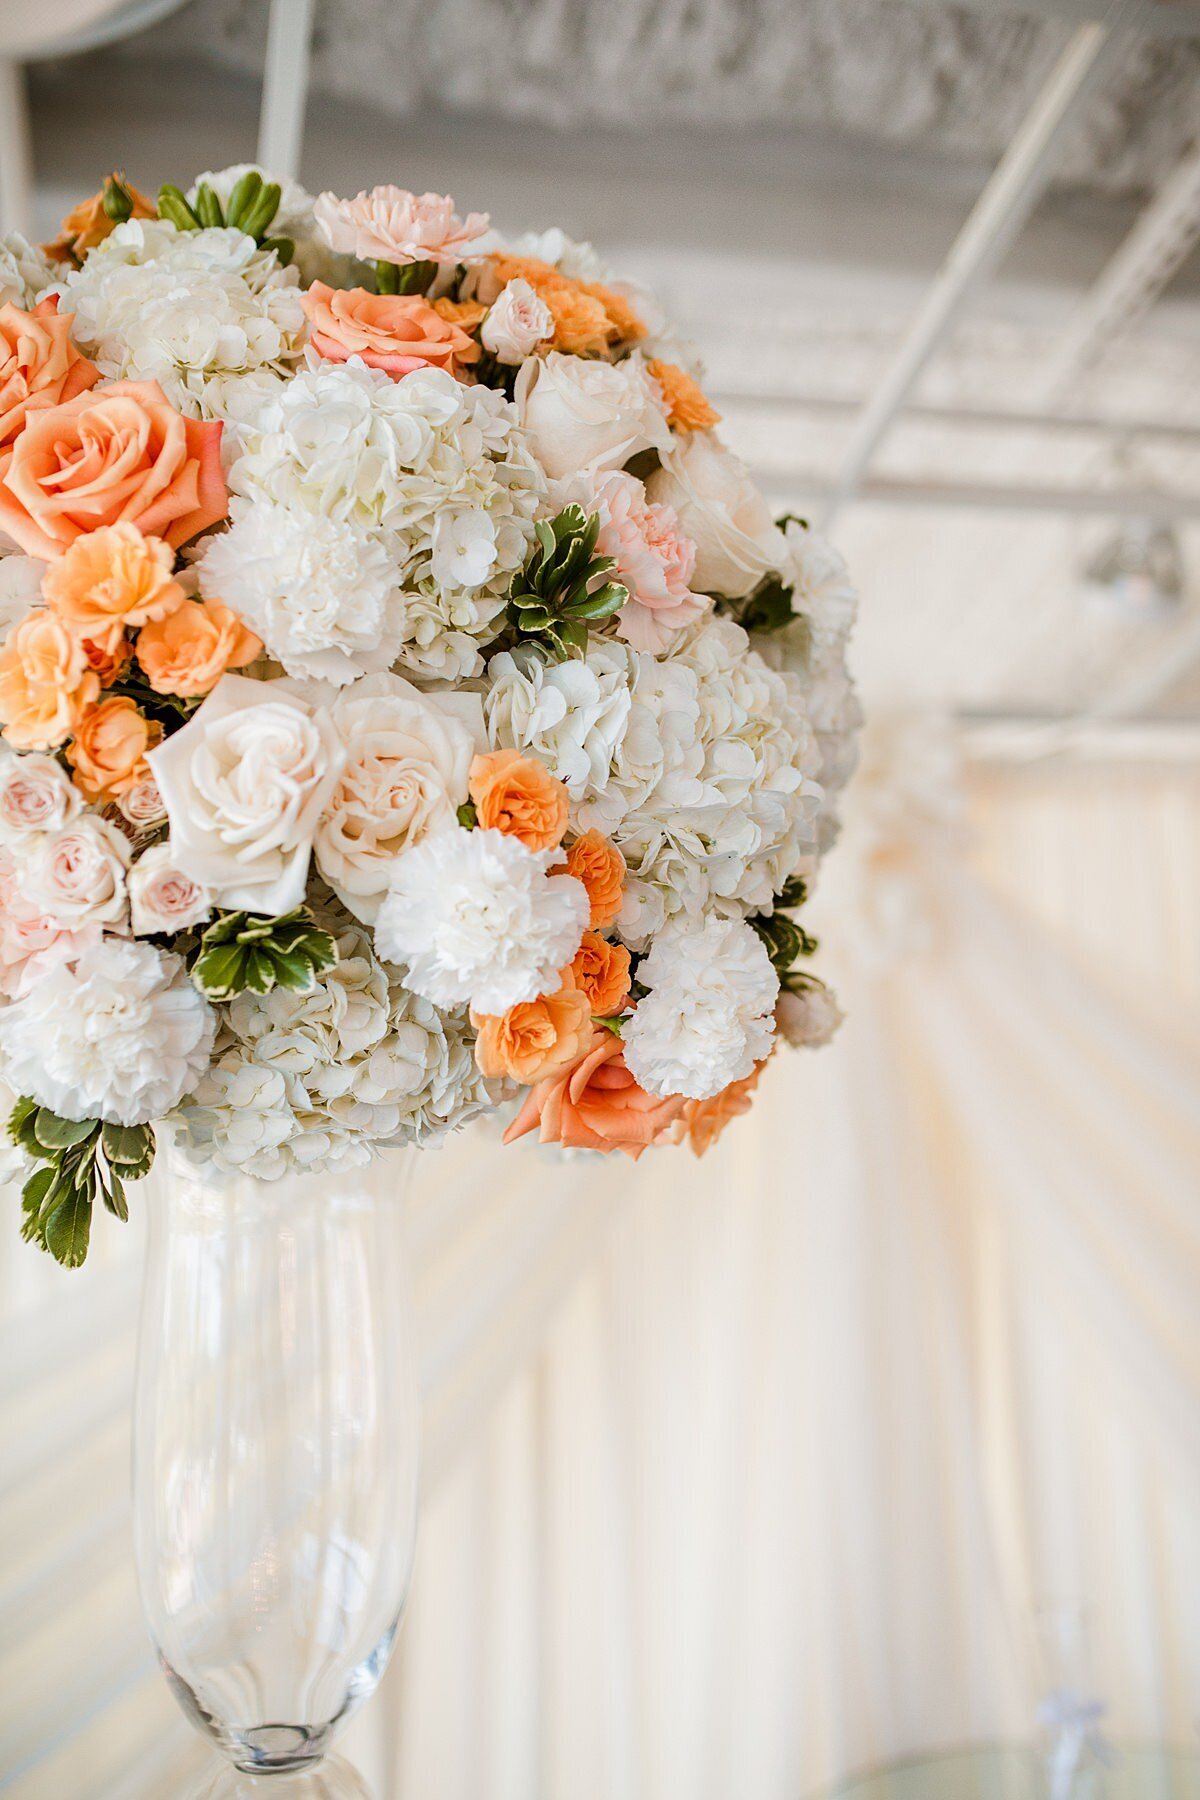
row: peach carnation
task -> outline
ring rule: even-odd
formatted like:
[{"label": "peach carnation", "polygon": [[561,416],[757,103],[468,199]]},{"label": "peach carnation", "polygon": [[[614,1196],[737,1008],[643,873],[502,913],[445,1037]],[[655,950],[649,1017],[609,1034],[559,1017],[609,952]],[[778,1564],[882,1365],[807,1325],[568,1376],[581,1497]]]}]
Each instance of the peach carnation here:
[{"label": "peach carnation", "polygon": [[135,629],[161,619],[178,608],[185,599],[184,589],[172,578],[174,558],[171,547],[160,538],[145,536],[134,524],[118,523],[79,536],[47,570],[42,581],[42,592],[50,608],[76,633],[102,648],[115,647],[126,628]]},{"label": "peach carnation", "polygon": [[91,388],[100,378],[100,370],[77,350],[69,337],[74,315],[58,313],[58,297],[52,295],[28,313],[9,303],[0,308],[0,447],[12,441],[18,434],[30,412],[62,403]]},{"label": "peach carnation", "polygon": [[689,1143],[694,1155],[701,1156],[714,1144],[732,1120],[749,1112],[752,1104],[752,1094],[770,1057],[756,1063],[750,1074],[729,1084],[714,1096],[705,1100],[686,1100],[674,1126],[673,1141],[677,1143]]},{"label": "peach carnation", "polygon": [[570,973],[575,985],[587,996],[591,1013],[597,1017],[612,1017],[622,1012],[629,999],[631,958],[629,950],[623,945],[609,942],[596,931],[590,930],[584,933],[582,941],[571,966]]},{"label": "peach carnation", "polygon": [[126,522],[176,548],[225,516],[228,498],[220,463],[221,422],[186,419],[170,405],[157,381],[118,381],[30,414],[14,445],[0,452],[0,525],[27,553],[50,560],[64,553],[79,537],[105,526]]},{"label": "peach carnation", "polygon": [[86,709],[94,703],[100,692],[100,678],[89,668],[81,643],[54,613],[42,607],[30,613],[12,629],[0,653],[0,721],[5,739],[17,750],[44,750],[58,747],[72,733]]},{"label": "peach carnation", "polygon": [[677,1118],[684,1103],[680,1096],[657,1097],[646,1093],[626,1068],[621,1040],[605,1027],[596,1027],[587,1050],[572,1067],[536,1084],[503,1137],[506,1145],[537,1129],[541,1143],[608,1152],[617,1149],[636,1160]]},{"label": "peach carnation", "polygon": [[589,923],[593,928],[607,926],[616,919],[622,904],[626,864],[623,854],[603,833],[593,827],[581,834],[567,849],[564,871],[579,880],[587,891],[591,909]]},{"label": "peach carnation", "polygon": [[506,749],[475,756],[469,772],[469,791],[481,827],[514,836],[531,851],[546,851],[557,847],[567,826],[569,800],[565,785],[534,760],[522,757],[517,750]]},{"label": "peach carnation", "polygon": [[262,641],[244,626],[236,614],[217,599],[187,600],[168,616],[146,627],[137,637],[137,658],[154,693],[190,698],[207,694],[227,670],[243,668],[262,652]]},{"label": "peach carnation", "polygon": [[89,801],[110,800],[134,787],[147,772],[146,753],[157,745],[163,734],[161,725],[144,717],[131,697],[111,696],[90,709],[80,721],[66,755],[73,768],[75,784]]},{"label": "peach carnation", "polygon": [[677,431],[685,432],[712,429],[720,420],[721,416],[711,405],[694,379],[677,365],[654,359],[647,362],[647,371],[658,384],[662,394],[668,423]]},{"label": "peach carnation", "polygon": [[443,320],[459,327],[468,334],[473,333],[487,315],[488,307],[480,302],[468,300],[454,300],[445,295],[429,302],[434,312]]},{"label": "peach carnation", "polygon": [[471,1013],[477,1032],[475,1055],[480,1070],[488,1078],[508,1078],[529,1086],[550,1078],[579,1061],[592,1039],[592,1011],[587,994],[576,986],[569,970],[565,970],[559,991],[514,1006],[501,1016]]},{"label": "peach carnation", "polygon": [[386,183],[346,200],[325,192],[315,201],[314,214],[321,233],[334,251],[367,260],[403,265],[424,260],[447,266],[475,260],[485,254],[495,241],[486,214],[469,213],[462,219],[455,212],[452,198],[431,192],[419,195]]},{"label": "peach carnation", "polygon": [[397,378],[427,365],[460,377],[463,366],[479,358],[479,345],[457,324],[449,321],[420,296],[375,295],[361,288],[335,290],[316,280],[301,300],[310,322],[311,348],[326,361],[345,362],[352,356]]}]

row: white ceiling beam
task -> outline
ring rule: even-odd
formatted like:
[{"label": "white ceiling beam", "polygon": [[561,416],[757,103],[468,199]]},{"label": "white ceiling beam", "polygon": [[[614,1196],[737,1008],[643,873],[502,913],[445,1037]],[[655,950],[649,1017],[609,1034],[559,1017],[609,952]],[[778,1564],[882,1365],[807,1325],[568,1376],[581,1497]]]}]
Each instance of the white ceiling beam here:
[{"label": "white ceiling beam", "polygon": [[[1110,10],[1105,0],[1002,0],[956,0],[957,4],[995,17],[999,14],[1027,16],[1076,24],[1091,21],[1105,21]],[[1153,0],[1147,7],[1143,29],[1151,36],[1200,36],[1200,5],[1193,0]],[[919,3],[943,10],[947,0],[915,0]]]},{"label": "white ceiling beam", "polygon": [[939,347],[969,296],[1001,257],[1034,208],[1051,179],[1064,130],[1079,103],[1125,40],[1125,32],[1142,24],[1152,0],[1111,0],[1103,22],[1092,21],[1077,27],[974,206],[918,308],[892,360],[856,423],[834,490],[824,508],[822,524],[827,529],[840,509],[856,494],[876,452],[933,353]]}]

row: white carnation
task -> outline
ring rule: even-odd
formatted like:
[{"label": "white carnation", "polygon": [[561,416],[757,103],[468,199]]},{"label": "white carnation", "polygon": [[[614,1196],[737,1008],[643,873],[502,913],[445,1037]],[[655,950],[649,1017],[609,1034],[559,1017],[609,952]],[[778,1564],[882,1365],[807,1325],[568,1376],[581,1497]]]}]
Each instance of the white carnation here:
[{"label": "white carnation", "polygon": [[607,789],[611,767],[625,735],[631,708],[631,653],[621,644],[592,636],[583,657],[550,664],[532,645],[495,655],[487,665],[489,688],[483,704],[491,746],[534,754],[565,785],[574,801],[596,796]]},{"label": "white carnation", "polygon": [[268,652],[293,676],[345,684],[362,674],[391,667],[404,629],[403,604],[395,572],[380,540],[354,521],[307,514],[265,501],[237,506],[230,530],[210,537],[197,568],[201,592],[232,607],[262,639]]},{"label": "white carnation", "polygon": [[239,230],[214,228],[181,232],[167,221],[130,219],[118,227],[57,285],[61,308],[76,315],[72,336],[107,377],[159,381],[170,402],[194,417],[227,417],[240,382],[280,386],[301,360],[304,319],[297,274]]},{"label": "white carnation", "polygon": [[37,838],[19,864],[19,884],[24,898],[46,917],[74,930],[90,924],[122,929],[127,921],[126,873],[132,856],[128,841],[114,824],[89,812],[53,833]]},{"label": "white carnation", "polygon": [[215,1027],[213,1010],[190,982],[182,959],[142,943],[108,937],[70,961],[64,959],[47,969],[24,997],[0,1012],[0,1046],[12,1084],[61,1116],[78,1120],[97,1118],[129,1126],[157,1119],[177,1104],[207,1068]]},{"label": "white carnation", "polygon": [[659,937],[638,970],[638,980],[649,989],[623,1030],[626,1064],[646,1091],[661,1095],[681,1094],[695,1100],[709,1099],[733,1081],[745,1078],[770,1051],[774,1028],[773,1012],[780,985],[763,943],[744,921],[709,917],[701,927],[669,930]]},{"label": "white carnation", "polygon": [[533,853],[515,838],[494,830],[464,830],[451,826],[435,831],[397,860],[390,892],[379,912],[375,939],[382,954],[407,967],[410,988],[445,1007],[469,1002],[477,1012],[496,1015],[558,987],[560,970],[574,956],[589,918],[589,902],[583,885],[570,876],[545,873],[559,852]]},{"label": "white carnation", "polygon": [[0,235],[0,305],[12,304],[24,310],[30,310],[40,293],[54,281],[57,271],[43,253],[16,231]]}]

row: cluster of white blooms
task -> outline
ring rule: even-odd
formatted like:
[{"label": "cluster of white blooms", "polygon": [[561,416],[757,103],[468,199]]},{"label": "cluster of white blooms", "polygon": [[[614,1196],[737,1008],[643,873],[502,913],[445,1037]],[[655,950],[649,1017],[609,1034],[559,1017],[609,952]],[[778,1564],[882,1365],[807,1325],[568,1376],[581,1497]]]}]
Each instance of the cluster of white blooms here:
[{"label": "cluster of white blooms", "polygon": [[500,1090],[481,1075],[474,1061],[466,1012],[438,1008],[403,985],[396,970],[381,965],[365,932],[349,926],[337,935],[338,961],[307,994],[274,989],[263,997],[244,992],[222,1008],[212,1064],[175,1115],[183,1144],[219,1167],[271,1180],[293,1169],[339,1169],[365,1163],[379,1147],[430,1143],[496,1102]]},{"label": "cluster of white blooms", "polygon": [[130,219],[119,227],[57,286],[61,309],[75,314],[74,338],[107,377],[158,381],[170,401],[191,416],[241,417],[292,372],[301,360],[304,317],[297,274],[239,230],[220,228],[181,232],[165,220]]},{"label": "cluster of white blooms", "polygon": [[292,262],[305,286],[318,279],[339,286],[348,286],[359,280],[365,271],[354,259],[334,253],[319,233],[314,212],[314,196],[293,178],[275,176],[256,163],[239,163],[217,171],[207,171],[199,175],[187,192],[188,201],[194,206],[200,187],[204,185],[211,189],[225,211],[238,181],[247,174],[256,173],[266,182],[277,181],[281,190],[279,204],[270,225],[271,236],[289,240],[293,247]]},{"label": "cluster of white blooms", "polygon": [[[342,682],[394,662],[425,678],[462,679],[482,669],[481,646],[494,636],[512,576],[525,563],[546,480],[529,452],[512,406],[490,387],[464,385],[442,370],[420,369],[397,379],[353,361],[303,371],[262,405],[230,472],[234,523],[201,564],[201,585],[241,613],[262,635],[269,651],[292,670]],[[347,582],[356,558],[363,583]]]},{"label": "cluster of white blooms", "polygon": [[56,272],[43,253],[17,232],[0,235],[0,305],[11,304],[23,309],[29,308],[41,293],[54,281]]}]

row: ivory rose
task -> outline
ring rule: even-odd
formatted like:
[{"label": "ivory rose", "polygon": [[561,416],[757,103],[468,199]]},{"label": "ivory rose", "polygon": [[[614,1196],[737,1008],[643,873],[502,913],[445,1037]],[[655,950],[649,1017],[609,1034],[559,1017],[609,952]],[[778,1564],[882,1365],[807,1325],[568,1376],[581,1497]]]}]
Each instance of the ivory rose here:
[{"label": "ivory rose", "polygon": [[41,589],[49,607],[82,638],[111,651],[126,628],[135,629],[161,619],[177,609],[185,599],[184,590],[172,575],[174,556],[170,546],[159,537],[147,537],[133,524],[119,523],[80,535],[46,570]]},{"label": "ivory rose", "polygon": [[450,266],[479,259],[493,248],[495,240],[486,214],[470,213],[462,219],[455,212],[452,198],[430,192],[419,195],[386,183],[349,199],[340,199],[326,191],[314,203],[314,215],[321,234],[333,250],[369,261],[381,261],[401,265],[425,260]]},{"label": "ivory rose", "polygon": [[186,419],[170,405],[157,381],[117,381],[31,414],[14,444],[0,452],[0,527],[26,552],[49,559],[61,555],[78,537],[108,525],[128,523],[176,548],[225,516],[228,500],[220,463],[221,422]]},{"label": "ivory rose", "polygon": [[538,461],[553,479],[617,468],[638,452],[653,445],[665,453],[670,441],[666,422],[640,358],[636,354],[616,365],[553,352],[524,362],[517,375],[514,394],[521,421]]},{"label": "ivory rose", "polygon": [[55,749],[71,734],[84,712],[99,697],[100,679],[88,667],[82,646],[57,616],[45,608],[34,611],[12,629],[0,653],[0,721],[5,739],[16,749]]},{"label": "ivory rose", "polygon": [[622,944],[609,942],[593,929],[584,933],[570,971],[573,982],[587,997],[591,1014],[600,1017],[611,1017],[622,1013],[629,999],[631,959],[629,950]]},{"label": "ivory rose", "polygon": [[20,871],[19,880],[24,897],[46,916],[69,928],[93,925],[123,929],[126,917],[126,873],[132,854],[123,833],[108,821],[89,812],[59,831],[38,840]]},{"label": "ivory rose", "polygon": [[74,781],[86,798],[93,802],[111,800],[134,785],[145,771],[145,754],[161,740],[163,726],[144,717],[133,698],[112,695],[89,710],[80,721],[66,755],[75,772]]},{"label": "ivory rose", "polygon": [[481,330],[481,339],[484,346],[501,364],[518,365],[533,353],[538,344],[547,340],[554,334],[555,322],[549,307],[526,280],[516,277],[505,285],[488,311]]},{"label": "ivory rose", "polygon": [[190,698],[207,694],[227,670],[241,668],[254,661],[263,649],[261,640],[244,626],[236,614],[217,599],[185,600],[175,611],[142,629],[136,644],[137,659],[154,693]]},{"label": "ivory rose", "polygon": [[135,936],[177,932],[206,921],[212,912],[211,898],[206,888],[178,868],[170,842],[151,846],[136,860],[127,877],[131,928]]},{"label": "ivory rose", "polygon": [[154,774],[147,765],[137,775],[133,783],[116,798],[116,805],[121,815],[136,833],[142,834],[155,828],[166,820],[166,810]]},{"label": "ivory rose", "polygon": [[708,432],[697,431],[680,438],[645,484],[650,501],[673,507],[681,528],[696,546],[693,582],[703,592],[738,599],[751,591],[765,575],[782,567],[788,555],[788,545],[743,462]]},{"label": "ivory rose", "polygon": [[352,356],[397,378],[425,366],[437,367],[457,377],[480,355],[478,344],[460,326],[445,319],[421,296],[375,295],[362,288],[335,291],[318,281],[306,292],[301,303],[310,322],[310,341],[313,351],[325,360],[344,363]]},{"label": "ivory rose", "polygon": [[462,693],[423,693],[398,675],[365,676],[339,694],[330,712],[346,750],[346,763],[317,831],[314,847],[318,868],[346,905],[359,919],[372,924],[387,891],[396,859],[440,824],[454,824],[457,807],[467,799],[469,772],[477,744],[483,740],[482,702],[477,695]]},{"label": "ivory rose", "polygon": [[229,673],[222,678],[188,724],[150,754],[148,759],[166,806],[178,869],[209,888],[216,906],[273,915],[287,911],[303,902],[313,836],[340,775],[346,755],[327,712],[304,701],[282,680],[267,685]]},{"label": "ivory rose", "polygon": [[587,891],[591,910],[589,923],[592,928],[608,926],[617,918],[622,906],[626,865],[622,852],[599,829],[591,828],[576,838],[566,851],[565,870],[581,882]]},{"label": "ivory rose", "polygon": [[71,340],[72,314],[58,314],[58,296],[50,296],[28,313],[11,304],[0,307],[0,447],[14,440],[32,411],[59,404],[92,387],[100,378],[100,370],[77,350]]},{"label": "ivory rose", "polygon": [[59,830],[76,817],[82,806],[81,796],[55,758],[46,754],[34,753],[20,756],[0,752],[0,842],[12,845],[34,834]]},{"label": "ivory rose", "polygon": [[680,1096],[654,1097],[644,1091],[626,1068],[621,1040],[605,1027],[595,1028],[586,1051],[573,1066],[540,1082],[530,1091],[521,1109],[503,1136],[506,1145],[536,1129],[543,1144],[602,1151],[620,1150],[634,1160],[675,1120],[684,1104]]},{"label": "ivory rose", "polygon": [[696,546],[685,536],[672,506],[648,501],[644,483],[624,471],[612,471],[584,487],[585,511],[599,513],[598,551],[615,559],[617,576],[629,589],[629,599],[616,618],[617,633],[637,649],[659,654],[668,648],[675,632],[699,619],[711,604],[707,596],[692,593],[689,584],[696,562]]},{"label": "ivory rose", "polygon": [[587,1049],[592,1037],[592,1011],[587,994],[577,987],[568,968],[558,991],[516,1005],[500,1016],[471,1013],[477,1032],[475,1057],[482,1074],[491,1078],[508,1078],[530,1086],[575,1065]]},{"label": "ivory rose", "polygon": [[482,829],[495,829],[520,840],[530,851],[550,851],[559,844],[567,824],[569,802],[566,787],[535,760],[523,758],[515,749],[503,749],[474,757],[470,770],[469,789]]}]

